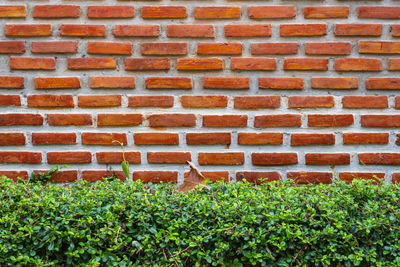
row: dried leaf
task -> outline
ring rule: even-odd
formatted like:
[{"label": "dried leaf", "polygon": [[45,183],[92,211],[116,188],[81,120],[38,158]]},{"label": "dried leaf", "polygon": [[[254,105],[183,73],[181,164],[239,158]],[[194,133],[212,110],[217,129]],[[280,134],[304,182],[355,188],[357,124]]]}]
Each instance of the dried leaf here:
[{"label": "dried leaf", "polygon": [[205,178],[192,162],[187,161],[186,163],[190,166],[190,171],[188,175],[184,180],[183,184],[179,185],[177,189],[178,191],[187,192],[191,191],[197,186],[205,185]]}]

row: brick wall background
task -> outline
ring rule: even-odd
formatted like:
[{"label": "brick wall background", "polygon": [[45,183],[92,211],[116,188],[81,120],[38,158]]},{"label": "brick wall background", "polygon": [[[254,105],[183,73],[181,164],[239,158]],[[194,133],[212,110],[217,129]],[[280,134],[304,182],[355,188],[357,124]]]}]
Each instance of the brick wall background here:
[{"label": "brick wall background", "polygon": [[400,68],[400,4],[397,0],[361,1],[312,0],[308,1],[231,1],[227,0],[187,1],[182,0],[138,1],[97,0],[89,1],[14,1],[0,0],[0,146],[0,173],[13,177],[35,170],[47,170],[50,166],[67,164],[71,167],[53,178],[62,181],[80,178],[95,180],[106,174],[106,170],[120,170],[121,150],[115,140],[124,143],[134,177],[150,181],[183,181],[186,160],[192,160],[211,178],[236,178],[244,174],[248,179],[289,177],[302,181],[330,182],[334,175],[348,181],[356,176],[400,179],[395,169],[400,165],[399,141],[396,136],[400,125],[400,79],[398,75]]}]

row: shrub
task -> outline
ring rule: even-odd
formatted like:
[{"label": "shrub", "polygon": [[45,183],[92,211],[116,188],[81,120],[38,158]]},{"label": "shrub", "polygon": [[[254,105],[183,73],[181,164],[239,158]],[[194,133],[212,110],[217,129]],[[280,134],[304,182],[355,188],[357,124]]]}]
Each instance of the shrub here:
[{"label": "shrub", "polygon": [[222,182],[211,184],[209,189],[195,190],[186,194],[176,191],[171,184],[144,184],[140,182],[126,183],[115,181],[93,183],[79,182],[71,186],[16,183],[4,178],[0,182],[0,266],[23,266],[47,265],[112,266],[146,265],[157,266],[195,266],[212,265],[235,266],[288,266],[292,265],[311,266],[400,266],[400,190],[394,185],[375,185],[365,182],[357,181],[352,184],[318,185],[296,186],[290,182],[265,183],[257,187],[246,182],[226,184]]}]

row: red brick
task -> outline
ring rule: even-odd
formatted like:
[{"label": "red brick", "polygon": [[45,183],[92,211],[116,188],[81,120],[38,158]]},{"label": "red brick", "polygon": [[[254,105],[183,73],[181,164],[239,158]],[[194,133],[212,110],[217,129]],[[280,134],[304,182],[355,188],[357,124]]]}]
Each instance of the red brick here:
[{"label": "red brick", "polygon": [[369,54],[399,54],[400,52],[400,42],[392,42],[384,41],[386,42],[378,41],[359,41],[359,53],[362,54],[362,53]]},{"label": "red brick", "polygon": [[80,6],[76,5],[35,5],[33,11],[33,17],[36,18],[79,18],[80,14]]},{"label": "red brick", "polygon": [[301,121],[301,115],[299,114],[278,114],[274,115],[259,115],[255,116],[254,123],[254,127],[260,128],[267,127],[301,127],[302,122]]},{"label": "red brick", "polygon": [[223,68],[223,62],[221,59],[217,58],[181,58],[177,60],[177,69],[180,70],[204,70],[208,71],[215,70],[222,70]]},{"label": "red brick", "polygon": [[391,25],[391,30],[393,38],[394,37],[399,37],[400,35],[400,25],[393,24],[395,25]]},{"label": "red brick", "polygon": [[209,133],[186,133],[186,141],[187,145],[230,145],[231,143],[231,133],[227,132],[213,132]]},{"label": "red brick", "polygon": [[226,77],[216,76],[210,77],[212,76],[205,76],[203,80],[203,87],[206,89],[249,89],[249,78],[247,77]]},{"label": "red brick", "polygon": [[162,42],[151,42],[153,43],[147,42],[145,42],[141,44],[141,51],[142,55],[186,55],[188,50],[188,43],[186,42],[170,42],[166,43]]},{"label": "red brick", "polygon": [[76,151],[72,152],[47,152],[47,163],[52,164],[76,164],[91,163],[92,161],[92,156],[90,152],[82,151]]},{"label": "red brick", "polygon": [[0,114],[0,126],[5,126],[26,125],[31,125],[35,126],[39,125],[43,125],[43,116],[39,114],[19,113],[9,113],[5,114]]},{"label": "red brick", "polygon": [[342,102],[343,108],[387,108],[388,106],[388,97],[386,96],[343,96],[342,98]]},{"label": "red brick", "polygon": [[350,183],[355,179],[372,180],[376,183],[379,183],[383,181],[385,177],[385,173],[381,173],[375,172],[376,173],[368,172],[340,172],[339,174],[339,178],[342,182],[343,181]]},{"label": "red brick", "polygon": [[325,114],[309,114],[308,117],[308,126],[311,127],[346,127],[352,125],[354,122],[354,118],[352,114],[333,114],[329,115]]},{"label": "red brick", "polygon": [[333,78],[323,77],[313,77],[312,80],[312,88],[315,89],[357,89],[358,87],[358,78],[344,77],[337,77]]},{"label": "red brick", "polygon": [[21,100],[20,95],[0,95],[0,106],[21,106]]},{"label": "red brick", "polygon": [[399,183],[400,181],[400,173],[398,172],[394,173],[392,173],[392,183]]},{"label": "red brick", "polygon": [[356,58],[339,58],[335,60],[335,70],[338,71],[381,71],[382,69],[382,63],[380,59],[357,58]]},{"label": "red brick", "polygon": [[134,16],[134,7],[132,6],[125,6],[127,5],[119,6],[116,5],[112,6],[89,6],[87,12],[88,18],[101,19],[106,19],[125,18],[133,18]]},{"label": "red brick", "polygon": [[203,6],[201,7],[195,7],[194,11],[194,15],[195,19],[235,19],[240,18],[241,14],[241,7],[239,6],[213,6],[205,7],[207,6]]},{"label": "red brick", "polygon": [[31,52],[34,53],[76,53],[78,48],[78,42],[70,41],[47,41],[45,42],[32,42],[31,45]]},{"label": "red brick", "polygon": [[240,181],[244,179],[249,182],[251,183],[260,184],[266,182],[277,181],[281,179],[282,179],[282,177],[281,173],[276,171],[266,172],[259,172],[247,171],[244,171],[240,172],[236,172],[236,181]]},{"label": "red brick", "polygon": [[149,125],[151,127],[191,127],[196,126],[196,115],[194,114],[181,114],[175,113],[177,114],[153,114],[148,117]]},{"label": "red brick", "polygon": [[182,95],[184,96],[180,96],[181,105],[186,108],[216,108],[220,107],[222,108],[227,107],[228,101],[228,100],[227,96],[219,95]]},{"label": "red brick", "polygon": [[343,133],[343,144],[388,144],[389,142],[389,134],[387,133],[356,133],[353,132],[349,133]]},{"label": "red brick", "polygon": [[186,18],[187,16],[187,11],[185,6],[143,6],[142,9],[142,18],[147,19],[165,19],[182,18]]},{"label": "red brick", "polygon": [[189,152],[147,152],[147,160],[149,164],[184,164],[188,161],[191,161],[191,153]]},{"label": "red brick", "polygon": [[105,35],[105,25],[92,25],[66,24],[61,24],[60,29],[60,35],[63,36],[67,36],[86,37],[104,37]]},{"label": "red brick", "polygon": [[179,137],[177,133],[167,133],[163,132],[157,133],[152,133],[146,132],[148,133],[134,133],[134,141],[136,145],[178,145],[179,143]]},{"label": "red brick", "polygon": [[47,121],[50,126],[67,126],[71,125],[75,126],[92,125],[92,118],[90,114],[47,114]]},{"label": "red brick", "polygon": [[306,6],[308,7],[304,7],[304,17],[307,19],[320,19],[339,18],[348,18],[349,14],[349,7],[347,6]]},{"label": "red brick", "polygon": [[226,37],[268,37],[272,35],[271,26],[270,24],[231,24],[229,25],[225,25],[224,28],[224,32]]},{"label": "red brick", "polygon": [[5,36],[18,37],[31,37],[50,36],[52,32],[50,24],[6,24],[5,27],[4,32]]},{"label": "red brick", "polygon": [[288,101],[288,108],[295,108],[299,109],[306,108],[331,108],[335,106],[335,98],[332,96],[289,96]]},{"label": "red brick", "polygon": [[[60,183],[72,182],[76,181],[78,178],[78,171],[76,170],[64,170],[66,171],[62,171],[54,172],[50,174],[51,180],[53,182],[62,182]],[[48,170],[34,170],[35,178],[40,173],[44,174],[48,174]]]},{"label": "red brick", "polygon": [[0,6],[0,17],[3,18],[25,18],[26,16],[26,6],[24,5],[4,5]]},{"label": "red brick", "polygon": [[350,163],[350,154],[348,153],[306,153],[305,158],[306,165],[349,165]]},{"label": "red brick", "polygon": [[[220,181],[222,180],[226,182],[229,182],[230,179],[228,171],[204,171],[200,173],[204,176],[204,177],[212,182]],[[185,172],[184,175],[184,179],[186,179],[188,177],[189,173],[190,172]]]},{"label": "red brick", "polygon": [[26,138],[24,133],[10,132],[8,133],[0,133],[0,144],[1,146],[16,145],[25,145],[26,143]]},{"label": "red brick", "polygon": [[56,66],[56,63],[55,58],[45,58],[23,57],[10,57],[10,62],[9,62],[11,71],[12,70],[55,70]]},{"label": "red brick", "polygon": [[238,144],[241,145],[279,145],[283,144],[283,134],[281,133],[273,133],[267,132],[257,133],[241,132],[239,133],[238,134]]},{"label": "red brick", "polygon": [[363,165],[365,164],[370,165],[370,164],[377,165],[400,165],[400,153],[358,153],[358,155],[359,163]]},{"label": "red brick", "polygon": [[102,107],[110,107],[121,106],[121,99],[122,99],[121,95],[79,95],[78,98],[78,106],[81,107],[87,107],[91,108]]},{"label": "red brick", "polygon": [[35,145],[52,145],[71,144],[76,144],[76,133],[63,133],[43,132],[36,132],[32,133],[32,144]]},{"label": "red brick", "polygon": [[150,77],[146,78],[145,83],[147,89],[192,89],[192,79],[188,77]]},{"label": "red brick", "polygon": [[21,54],[25,53],[25,42],[23,41],[0,41],[0,54],[10,54],[12,53],[17,54]]},{"label": "red brick", "polygon": [[98,114],[97,121],[97,125],[98,127],[111,126],[137,126],[141,124],[143,120],[143,115],[139,113],[100,113],[102,114]]},{"label": "red brick", "polygon": [[395,99],[394,108],[396,109],[400,109],[400,97],[398,96],[396,96]]},{"label": "red brick", "polygon": [[331,42],[329,43],[306,43],[305,46],[305,53],[308,55],[349,55],[351,51],[351,43],[349,42]]},{"label": "red brick", "polygon": [[231,61],[231,70],[258,70],[263,71],[276,70],[276,60],[271,58],[232,58]]},{"label": "red brick", "polygon": [[254,19],[282,19],[286,18],[287,19],[296,17],[296,7],[293,5],[281,5],[277,6],[250,6],[248,11],[249,13],[249,18]]},{"label": "red brick", "polygon": [[156,37],[160,35],[160,25],[115,25],[114,28],[113,32],[115,37]]},{"label": "red brick", "polygon": [[97,152],[96,155],[97,162],[100,164],[120,164],[124,161],[124,157],[130,164],[140,164],[141,162],[141,156],[140,152]]},{"label": "red brick", "polygon": [[24,77],[8,76],[0,76],[0,88],[3,89],[23,89],[24,87]]},{"label": "red brick", "polygon": [[298,162],[298,157],[297,153],[252,153],[251,156],[253,165],[269,166],[288,165],[297,164]]},{"label": "red brick", "polygon": [[377,77],[379,78],[368,78],[366,82],[366,89],[371,90],[399,90],[400,88],[400,78],[383,78]]},{"label": "red brick", "polygon": [[190,38],[214,38],[214,25],[208,25],[204,24],[192,25],[185,24],[185,25],[176,24],[172,24],[167,26],[167,35],[168,37],[172,37],[183,38],[183,37]]},{"label": "red brick", "polygon": [[107,54],[126,55],[131,55],[132,53],[132,43],[128,42],[88,42],[87,51],[90,54]]},{"label": "red brick", "polygon": [[283,37],[290,37],[295,36],[299,37],[310,36],[322,36],[327,34],[327,25],[325,24],[281,24],[280,27],[280,36]]},{"label": "red brick", "polygon": [[296,43],[252,43],[251,46],[251,54],[254,55],[260,55],[271,54],[280,55],[293,54],[297,54],[298,52],[298,44]]},{"label": "red brick", "polygon": [[165,108],[169,107],[173,107],[174,103],[174,97],[172,96],[163,96],[165,95],[159,96],[146,96],[148,95],[142,96],[138,96],[134,95],[136,96],[129,96],[128,101],[128,107],[161,107]]},{"label": "red brick", "polygon": [[101,133],[87,132],[83,132],[81,135],[83,145],[109,145],[120,146],[120,142],[121,143],[125,145],[127,144],[127,138],[125,133]]},{"label": "red brick", "polygon": [[332,183],[333,179],[333,174],[329,172],[306,172],[303,171],[299,172],[287,172],[287,178],[290,179],[294,180],[296,183],[301,184],[314,183],[312,184],[321,183],[328,184]]},{"label": "red brick", "polygon": [[286,77],[260,77],[258,80],[259,85],[259,89],[272,89],[283,90],[281,89],[288,90],[300,90],[304,88],[304,79],[302,78]]},{"label": "red brick", "polygon": [[361,115],[361,126],[364,127],[400,127],[400,115],[396,115],[392,114],[393,115]]},{"label": "red brick", "polygon": [[92,77],[94,76],[90,77],[90,88],[95,89],[131,89],[135,88],[135,77],[101,77],[103,76],[96,77]]},{"label": "red brick", "polygon": [[329,60],[324,58],[285,58],[284,61],[284,69],[287,70],[303,70],[320,71],[324,71],[328,70],[328,68]]},{"label": "red brick", "polygon": [[200,55],[241,55],[242,53],[242,44],[240,43],[198,43],[197,50],[197,54]]},{"label": "red brick", "polygon": [[126,178],[123,172],[124,171],[102,170],[86,170],[82,171],[82,179],[87,181],[89,182],[104,181],[105,178],[109,177],[114,176],[118,179],[122,181],[126,180]]},{"label": "red brick", "polygon": [[27,101],[28,107],[45,108],[61,108],[74,107],[73,95],[58,95],[42,94],[40,95],[28,95],[27,97]]},{"label": "red brick", "polygon": [[358,9],[358,17],[361,18],[368,18],[387,19],[396,19],[400,18],[400,7],[396,6],[359,6]]},{"label": "red brick", "polygon": [[388,69],[391,71],[395,71],[400,70],[400,59],[397,59],[389,58],[389,65]]},{"label": "red brick", "polygon": [[36,89],[76,89],[81,87],[80,85],[80,81],[79,77],[38,77],[34,78],[35,88]]},{"label": "red brick", "polygon": [[247,126],[248,116],[246,115],[203,115],[203,127],[245,127]]},{"label": "red brick", "polygon": [[199,165],[243,165],[245,161],[244,154],[243,152],[239,152],[219,153],[205,153],[199,152],[198,157],[198,161]]},{"label": "red brick", "polygon": [[115,69],[116,67],[116,62],[114,58],[111,58],[105,57],[103,58],[68,58],[68,69],[71,70],[80,70],[99,69]]},{"label": "red brick", "polygon": [[176,171],[134,171],[133,174],[133,180],[135,181],[140,180],[146,183],[146,182],[159,183],[161,182],[166,183],[170,182],[175,183],[178,181],[178,172]]},{"label": "red brick", "polygon": [[277,96],[235,96],[234,99],[234,108],[237,109],[252,109],[273,108],[279,108],[281,105],[281,96],[275,95]]},{"label": "red brick", "polygon": [[17,181],[18,178],[20,178],[24,180],[28,180],[29,176],[27,171],[14,171],[0,170],[0,176],[4,176],[3,175],[10,179],[14,180],[12,181]]},{"label": "red brick", "polygon": [[381,36],[382,32],[382,24],[336,24],[335,29],[335,35],[338,36]]},{"label": "red brick", "polygon": [[291,134],[290,145],[293,146],[299,146],[318,145],[334,145],[335,143],[335,135],[332,133],[293,133]]},{"label": "red brick", "polygon": [[125,70],[139,71],[154,70],[169,70],[170,68],[170,60],[167,58],[126,58],[125,61]]},{"label": "red brick", "polygon": [[38,164],[42,162],[42,154],[39,152],[35,152],[15,151],[0,151],[0,163],[21,163]]}]

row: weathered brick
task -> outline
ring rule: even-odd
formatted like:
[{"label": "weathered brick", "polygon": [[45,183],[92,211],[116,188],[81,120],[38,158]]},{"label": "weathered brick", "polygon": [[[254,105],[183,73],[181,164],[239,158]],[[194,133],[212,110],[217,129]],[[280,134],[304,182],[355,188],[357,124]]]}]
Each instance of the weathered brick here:
[{"label": "weathered brick", "polygon": [[379,183],[383,181],[385,177],[385,173],[379,172],[340,172],[339,174],[339,178],[342,182],[343,181],[350,183],[355,179],[371,180],[375,182],[375,183]]},{"label": "weathered brick", "polygon": [[191,161],[191,153],[189,152],[147,152],[147,160],[149,164],[184,164],[188,161]]},{"label": "weathered brick", "polygon": [[177,60],[177,69],[180,70],[201,70],[205,71],[214,70],[222,70],[223,68],[223,62],[221,59],[217,58],[181,58]]},{"label": "weathered brick", "polygon": [[396,59],[390,58],[389,61],[389,68],[387,68],[391,71],[396,71],[400,70],[400,59]]},{"label": "weathered brick", "polygon": [[140,180],[143,182],[148,182],[157,183],[162,182],[166,183],[169,182],[176,183],[178,179],[178,172],[176,171],[134,171],[133,174],[133,180],[135,181]]},{"label": "weathered brick", "polygon": [[104,170],[86,170],[82,171],[82,179],[89,182],[104,181],[104,178],[114,176],[118,179],[122,181],[126,180],[126,178],[123,172],[124,171]]},{"label": "weathered brick", "polygon": [[369,164],[376,165],[400,165],[400,153],[358,153],[358,155],[359,163],[365,165],[363,164],[371,165]]},{"label": "weathered brick", "polygon": [[131,89],[135,88],[135,77],[102,77],[104,76],[95,77],[91,76],[93,77],[90,77],[90,88],[95,89]]},{"label": "weathered brick", "polygon": [[173,107],[174,103],[174,97],[172,96],[149,96],[145,95],[147,96],[129,96],[128,101],[128,107],[161,107],[165,108],[169,107]]},{"label": "weathered brick", "polygon": [[359,53],[372,54],[399,54],[400,52],[400,42],[376,41],[359,41]]},{"label": "weathered brick", "polygon": [[288,108],[294,108],[298,109],[307,108],[329,108],[334,107],[335,103],[335,98],[332,96],[289,96],[288,101]]},{"label": "weathered brick", "polygon": [[338,71],[381,71],[382,69],[382,63],[380,59],[357,58],[356,58],[339,58],[335,60],[335,70]]},{"label": "weathered brick", "polygon": [[128,151],[130,152],[97,152],[96,155],[97,162],[100,164],[121,164],[124,160],[124,159],[131,164],[140,164],[141,162],[141,156],[140,152],[134,152]]},{"label": "weathered brick", "polygon": [[0,41],[0,54],[21,54],[25,53],[25,42],[21,41]]},{"label": "weathered brick", "polygon": [[150,77],[146,78],[145,83],[147,89],[192,89],[192,79],[188,77]]},{"label": "weathered brick", "polygon": [[87,12],[87,14],[88,18],[97,19],[107,19],[126,18],[133,18],[134,16],[134,7],[125,5],[121,6],[113,5],[115,6],[89,6]]},{"label": "weathered brick", "polygon": [[206,127],[245,127],[247,126],[248,116],[246,115],[203,115],[203,126]]},{"label": "weathered brick", "polygon": [[256,115],[254,119],[254,127],[260,128],[267,127],[300,127],[302,123],[301,120],[301,115],[299,114],[277,114],[275,115]]},{"label": "weathered brick", "polygon": [[55,70],[56,66],[56,63],[55,58],[45,58],[23,57],[10,57],[10,62],[9,62],[11,71],[12,70]]},{"label": "weathered brick", "polygon": [[268,37],[272,35],[271,25],[269,24],[230,24],[224,26],[224,32],[226,37]]},{"label": "weathered brick", "polygon": [[335,135],[332,133],[293,133],[291,134],[290,145],[293,146],[300,146],[319,145],[334,145],[335,143]]},{"label": "weathered brick", "polygon": [[95,25],[65,24],[61,24],[60,27],[60,35],[63,36],[67,36],[86,37],[104,37],[105,35],[105,25]]},{"label": "weathered brick", "polygon": [[313,77],[312,80],[312,85],[311,85],[313,89],[357,89],[358,87],[358,78],[346,77],[337,77],[333,78],[325,77]]},{"label": "weathered brick", "polygon": [[349,14],[349,7],[347,6],[306,6],[308,7],[304,7],[304,17],[307,19],[320,19],[339,18],[348,18]]},{"label": "weathered brick", "polygon": [[165,19],[182,18],[186,18],[187,16],[187,11],[185,6],[143,6],[142,9],[142,18],[147,19]]},{"label": "weathered brick", "polygon": [[296,17],[296,7],[293,5],[279,5],[277,6],[250,6],[248,10],[249,16],[252,19],[288,19]]},{"label": "weathered brick", "polygon": [[327,34],[327,25],[325,24],[281,24],[280,27],[280,36],[283,37],[290,37],[295,36],[299,37],[314,36],[322,36]]},{"label": "weathered brick", "polygon": [[76,144],[76,133],[63,133],[43,132],[36,132],[32,133],[32,144],[35,145],[63,145],[67,144],[71,145],[72,144]]},{"label": "weathered brick", "polygon": [[141,51],[142,55],[186,55],[188,51],[188,43],[184,42],[170,42],[166,43],[160,42],[145,42],[141,44]]},{"label": "weathered brick", "polygon": [[40,95],[28,95],[27,97],[27,101],[28,107],[43,108],[69,108],[74,107],[73,95],[58,95],[42,94]]},{"label": "weathered brick", "polygon": [[0,6],[0,17],[3,18],[25,18],[26,16],[26,6],[24,5],[4,5]]},{"label": "weathered brick", "polygon": [[167,58],[126,58],[125,61],[125,70],[138,71],[159,70],[169,70],[170,68],[170,60]]},{"label": "weathered brick", "polygon": [[291,153],[287,152],[289,153],[251,153],[252,163],[254,165],[269,166],[290,165],[297,164],[298,162],[298,157],[297,153]]},{"label": "weathered brick", "polygon": [[387,108],[388,106],[388,97],[386,96],[343,96],[342,98],[342,102],[343,108],[373,108],[371,109]]},{"label": "weathered brick", "polygon": [[400,78],[387,78],[376,77],[372,78],[368,78],[366,82],[366,89],[371,90],[400,90]]},{"label": "weathered brick", "polygon": [[68,126],[72,125],[75,126],[92,125],[92,118],[90,114],[47,114],[47,121],[49,125],[54,126]]},{"label": "weathered brick", "polygon": [[[77,180],[78,178],[78,171],[76,170],[64,170],[66,171],[61,171],[50,173],[50,181],[58,183],[62,183],[73,182]],[[33,172],[36,178],[39,174],[39,173],[46,174],[47,174],[48,176],[49,172],[48,170],[34,170],[34,172]]]},{"label": "weathered brick", "polygon": [[117,37],[156,37],[160,35],[160,25],[115,25],[113,31],[114,36]]},{"label": "weathered brick", "polygon": [[259,83],[259,89],[270,89],[283,90],[281,89],[288,90],[299,90],[303,89],[304,85],[304,79],[302,78],[286,77],[260,77],[258,81]]},{"label": "weathered brick", "polygon": [[351,51],[351,43],[349,42],[326,42],[324,43],[306,43],[305,46],[305,53],[308,55],[349,55]]},{"label": "weathered brick", "polygon": [[198,163],[201,165],[243,165],[245,161],[244,154],[243,152],[236,152],[214,153],[207,153],[199,152],[198,157]]},{"label": "weathered brick", "polygon": [[350,154],[348,153],[306,153],[305,158],[306,165],[349,165],[350,163]]},{"label": "weathered brick", "polygon": [[301,184],[306,184],[310,183],[315,184],[321,183],[328,184],[332,183],[333,179],[333,174],[330,172],[311,172],[299,171],[295,172],[291,171],[292,172],[287,172],[287,178],[290,179],[294,180],[296,183]]},{"label": "weathered brick", "polygon": [[100,69],[115,69],[116,67],[116,62],[114,58],[109,58],[105,57],[103,58],[68,58],[68,69],[71,70],[81,70]]},{"label": "weathered brick", "polygon": [[103,133],[87,132],[83,132],[81,135],[83,145],[109,145],[120,146],[120,144],[126,145],[127,143],[127,138],[125,133]]},{"label": "weathered brick", "polygon": [[144,133],[134,133],[134,141],[136,145],[178,145],[179,143],[179,137],[177,133],[168,133],[164,132],[156,133],[151,133],[148,132]]},{"label": "weathered brick", "polygon": [[281,133],[273,133],[267,132],[257,133],[245,132],[242,132],[238,133],[238,144],[241,145],[279,145],[283,144],[283,134]]},{"label": "weathered brick", "polygon": [[5,36],[14,37],[35,37],[50,36],[52,32],[51,25],[49,24],[6,24],[4,30],[4,32]]},{"label": "weathered brick", "polygon": [[87,52],[90,54],[107,54],[126,55],[131,55],[132,53],[132,44],[129,42],[88,42],[87,46]]},{"label": "weathered brick", "polygon": [[33,9],[33,17],[36,18],[40,18],[44,19],[49,18],[79,18],[80,14],[80,6],[74,5],[35,5]]},{"label": "weathered brick", "polygon": [[361,126],[364,127],[400,127],[400,115],[395,114],[391,114],[389,115],[361,115]]},{"label": "weathered brick", "polygon": [[266,182],[277,181],[283,178],[281,173],[276,171],[266,172],[243,171],[240,172],[236,172],[236,181],[240,181],[244,179],[249,182],[251,183],[260,184]]},{"label": "weathered brick", "polygon": [[14,180],[12,181],[17,181],[19,178],[24,180],[28,180],[29,176],[27,171],[18,171],[4,170],[0,170],[0,176],[4,176],[3,175],[10,179]]},{"label": "weathered brick", "polygon": [[211,76],[205,76],[203,80],[203,87],[206,89],[249,89],[249,78],[247,77],[231,77]]},{"label": "weathered brick", "polygon": [[298,43],[252,43],[251,46],[251,54],[254,55],[264,55],[269,54],[280,55],[293,54],[297,54],[298,52]]},{"label": "weathered brick", "polygon": [[0,76],[0,88],[3,89],[23,89],[24,87],[24,77],[14,76]]},{"label": "weathered brick", "polygon": [[198,43],[197,50],[197,54],[200,55],[241,55],[242,53],[242,44],[240,43]]},{"label": "weathered brick", "polygon": [[308,126],[311,127],[346,127],[352,125],[354,122],[354,118],[352,114],[309,114],[308,117]]},{"label": "weathered brick", "polygon": [[285,58],[284,61],[284,69],[287,70],[301,70],[320,71],[324,71],[328,70],[328,68],[329,60],[327,59],[321,58],[323,59],[317,58]]},{"label": "weathered brick", "polygon": [[195,7],[194,11],[194,15],[195,19],[236,19],[240,18],[241,14],[241,7],[239,6],[204,6],[200,7]]},{"label": "weathered brick", "polygon": [[234,97],[234,108],[237,109],[253,109],[272,108],[279,108],[281,104],[281,97],[279,96],[238,96]]},{"label": "weathered brick", "polygon": [[121,95],[79,95],[78,98],[78,106],[81,107],[93,108],[100,107],[110,107],[121,106],[121,103],[122,99]]},{"label": "weathered brick", "polygon": [[21,106],[21,99],[20,95],[0,95],[0,106]]},{"label": "weathered brick", "polygon": [[389,142],[389,134],[387,133],[356,133],[353,132],[349,133],[343,133],[343,144],[388,144]]},{"label": "weathered brick", "polygon": [[254,70],[267,71],[272,70],[276,70],[277,67],[276,60],[271,58],[232,58],[231,61],[231,70],[247,70],[249,71]]},{"label": "weathered brick", "polygon": [[40,41],[42,42],[32,42],[31,45],[31,52],[34,53],[76,53],[78,48],[78,42],[72,41],[46,41],[44,42]]},{"label": "weathered brick", "polygon": [[34,164],[38,164],[42,162],[42,155],[40,152],[36,152],[16,151],[0,151],[0,163],[23,163]]},{"label": "weathered brick", "polygon": [[175,24],[171,24],[167,26],[167,36],[169,37],[184,38],[182,37],[191,38],[214,38],[214,25],[208,25],[204,24],[192,25],[184,24],[186,25]]},{"label": "weathered brick", "polygon": [[391,32],[393,37],[399,37],[400,35],[400,25],[396,24],[392,24],[394,25],[391,25]]},{"label": "weathered brick", "polygon": [[43,116],[39,114],[19,113],[7,113],[5,114],[0,114],[0,126],[5,126],[26,125],[32,125],[34,126],[43,125]]},{"label": "weathered brick", "polygon": [[47,163],[52,164],[78,164],[91,163],[92,161],[92,156],[90,152],[84,151],[76,151],[72,152],[47,152]]},{"label": "weathered brick", "polygon": [[73,89],[80,88],[80,81],[79,77],[37,77],[33,79],[35,84],[35,89]]},{"label": "weathered brick", "polygon": [[1,146],[18,145],[25,145],[26,143],[26,138],[24,133],[12,132],[6,133],[2,132],[4,133],[0,133],[0,144]]},{"label": "weathered brick", "polygon": [[180,97],[181,105],[186,108],[210,108],[227,107],[228,101],[228,100],[227,96],[219,95],[184,95]]},{"label": "weathered brick", "polygon": [[[229,182],[230,179],[228,171],[204,171],[200,173],[204,176],[204,177],[212,182],[220,181],[222,180],[226,182]],[[184,179],[186,179],[188,177],[189,173],[190,172],[185,172],[184,175]]]},{"label": "weathered brick", "polygon": [[382,32],[382,24],[358,24],[354,23],[356,24],[336,24],[335,27],[335,35],[338,36],[381,36]]},{"label": "weathered brick", "polygon": [[230,145],[231,143],[231,133],[229,132],[212,132],[210,133],[187,133],[186,136],[186,141],[187,145]]},{"label": "weathered brick", "polygon": [[102,114],[98,114],[97,121],[97,125],[98,127],[111,126],[137,126],[141,124],[143,120],[143,115],[139,113],[100,113]]},{"label": "weathered brick", "polygon": [[173,114],[153,114],[148,117],[149,125],[151,127],[192,127],[196,125],[196,120],[197,122],[196,115],[194,114],[180,114],[177,113]]},{"label": "weathered brick", "polygon": [[361,18],[368,18],[387,19],[396,19],[400,18],[400,7],[398,6],[359,6],[358,9],[358,17]]}]

